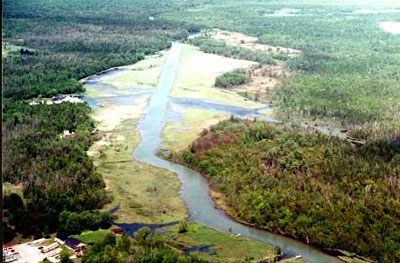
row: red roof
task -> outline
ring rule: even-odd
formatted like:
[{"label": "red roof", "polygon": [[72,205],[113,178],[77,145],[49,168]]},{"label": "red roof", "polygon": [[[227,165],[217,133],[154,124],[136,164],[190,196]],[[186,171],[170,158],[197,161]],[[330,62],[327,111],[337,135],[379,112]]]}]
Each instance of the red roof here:
[{"label": "red roof", "polygon": [[112,229],[111,232],[115,234],[123,233],[125,231],[121,228],[114,228],[116,229]]}]

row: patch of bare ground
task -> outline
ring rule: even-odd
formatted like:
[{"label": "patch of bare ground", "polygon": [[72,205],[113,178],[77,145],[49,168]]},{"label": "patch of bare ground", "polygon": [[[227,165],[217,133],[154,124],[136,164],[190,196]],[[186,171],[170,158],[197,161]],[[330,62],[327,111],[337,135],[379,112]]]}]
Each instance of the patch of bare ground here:
[{"label": "patch of bare ground", "polygon": [[250,67],[244,70],[246,74],[248,80],[246,84],[240,85],[233,88],[234,91],[243,96],[249,99],[260,102],[265,103],[271,103],[271,99],[274,94],[276,86],[282,83],[282,81],[291,74],[283,68],[283,63],[278,61],[276,65],[259,65]]},{"label": "patch of bare ground", "polygon": [[122,105],[118,104],[110,105],[99,110],[93,117],[98,123],[98,129],[102,131],[108,131],[112,130],[124,120],[130,119],[134,119],[140,117],[144,109],[148,102],[148,98],[149,97],[145,96],[133,104],[127,105]]},{"label": "patch of bare ground", "polygon": [[211,38],[217,40],[224,41],[227,45],[237,46],[254,50],[258,50],[263,51],[274,54],[285,53],[292,56],[298,56],[302,51],[286,47],[274,46],[259,43],[257,37],[249,36],[241,33],[235,32],[226,31],[215,29],[209,33]]}]

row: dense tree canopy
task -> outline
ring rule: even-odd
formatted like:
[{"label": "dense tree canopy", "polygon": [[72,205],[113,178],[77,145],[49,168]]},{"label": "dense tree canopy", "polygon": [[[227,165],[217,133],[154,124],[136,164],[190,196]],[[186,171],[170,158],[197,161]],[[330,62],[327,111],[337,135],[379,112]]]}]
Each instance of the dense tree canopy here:
[{"label": "dense tree canopy", "polygon": [[312,134],[263,123],[233,120],[222,122],[206,131],[196,140],[188,150],[169,156],[199,170],[207,176],[212,188],[225,194],[227,203],[233,216],[261,227],[281,232],[322,247],[347,249],[376,259],[380,262],[398,262],[400,258],[400,166],[398,162],[400,155],[400,145],[398,141],[372,141],[362,146],[355,146],[345,140],[318,133]]}]

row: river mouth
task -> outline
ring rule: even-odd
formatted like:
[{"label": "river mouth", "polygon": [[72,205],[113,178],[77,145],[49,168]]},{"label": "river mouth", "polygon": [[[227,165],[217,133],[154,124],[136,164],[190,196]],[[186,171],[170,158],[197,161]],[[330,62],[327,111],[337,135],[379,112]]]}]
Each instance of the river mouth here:
[{"label": "river mouth", "polygon": [[[140,132],[141,138],[140,144],[134,149],[133,158],[138,161],[171,171],[177,174],[182,183],[182,187],[180,193],[182,198],[185,202],[190,214],[188,220],[194,221],[208,227],[225,232],[231,232],[236,235],[240,235],[272,245],[278,246],[283,250],[285,255],[302,255],[305,262],[326,263],[341,262],[336,258],[332,257],[309,245],[284,236],[257,229],[253,227],[241,224],[228,217],[223,211],[217,208],[209,193],[209,189],[205,178],[197,172],[187,167],[161,159],[157,155],[162,143],[162,129],[171,117],[169,105],[176,104],[182,107],[194,107],[228,113],[243,118],[254,116],[258,118],[265,118],[266,121],[276,122],[278,121],[260,113],[261,110],[270,109],[269,105],[254,109],[248,109],[221,103],[217,103],[209,100],[170,97],[169,93],[175,79],[181,48],[180,43],[173,43],[159,80],[158,88],[150,93],[150,101],[140,122],[136,128]],[[116,224],[131,233],[144,226],[158,228],[162,225],[140,224]],[[105,78],[101,75],[90,79],[86,84],[99,87],[104,79],[118,73],[117,70],[111,73],[107,72]],[[124,95],[119,94],[115,88],[115,96],[106,97],[106,100],[121,103],[125,102]],[[91,106],[98,103],[105,98],[98,98],[90,102]],[[176,224],[175,221],[169,224]],[[110,92],[112,87],[108,87]],[[133,94],[128,96],[138,96]],[[175,118],[179,117],[171,115]]]}]

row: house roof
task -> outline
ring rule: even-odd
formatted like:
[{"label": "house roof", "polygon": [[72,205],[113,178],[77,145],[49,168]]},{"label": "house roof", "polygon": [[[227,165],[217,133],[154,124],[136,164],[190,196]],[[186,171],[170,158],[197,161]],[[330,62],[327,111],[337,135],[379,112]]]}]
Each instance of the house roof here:
[{"label": "house roof", "polygon": [[57,235],[57,238],[64,242],[67,246],[74,249],[78,247],[79,244],[84,243],[84,242],[78,239],[71,237],[67,237],[63,235]]},{"label": "house roof", "polygon": [[118,228],[110,230],[113,232],[111,233],[122,233],[125,231],[121,228]]},{"label": "house roof", "polygon": [[65,240],[65,244],[70,247],[72,248],[76,248],[80,243],[84,243],[80,240],[75,238],[69,238]]}]

